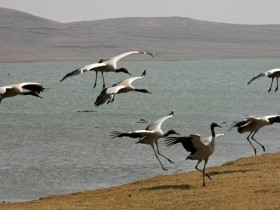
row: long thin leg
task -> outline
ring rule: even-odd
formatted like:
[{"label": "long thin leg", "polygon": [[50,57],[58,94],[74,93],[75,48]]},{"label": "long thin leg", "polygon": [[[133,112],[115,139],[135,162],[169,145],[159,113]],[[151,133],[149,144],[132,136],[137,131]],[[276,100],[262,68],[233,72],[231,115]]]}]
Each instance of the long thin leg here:
[{"label": "long thin leg", "polygon": [[[203,171],[198,168],[198,166],[201,161],[198,161],[197,165],[195,166],[195,170],[196,169],[207,176],[211,181],[211,178],[208,174],[203,172]],[[205,162],[205,164],[206,164],[206,163]]]},{"label": "long thin leg", "polygon": [[[203,174],[205,175],[206,174],[210,179],[211,180],[210,176],[207,174],[205,172],[206,163],[208,162],[208,158],[204,161]],[[203,178],[203,186],[205,186],[205,177],[204,175]]]},{"label": "long thin leg", "polygon": [[95,88],[97,83],[97,79],[98,71],[96,71],[95,83],[93,87],[94,88]]},{"label": "long thin leg", "polygon": [[271,84],[269,89],[268,92],[272,91],[271,90],[274,78],[275,77],[272,77]]},{"label": "long thin leg", "polygon": [[254,138],[255,133],[256,134],[258,130],[256,131],[255,131],[251,137],[252,141],[253,140],[261,146],[264,152],[265,152],[265,147],[255,139]]},{"label": "long thin leg", "polygon": [[104,78],[103,71],[101,71],[103,82],[103,90],[105,87],[105,82]]},{"label": "long thin leg", "polygon": [[158,142],[156,141],[155,143],[157,148],[157,152],[159,156],[160,155],[166,159],[172,164],[174,164],[174,162],[170,160],[170,159],[163,155],[159,152]]},{"label": "long thin leg", "polygon": [[257,155],[255,147],[253,145],[249,139],[250,135],[254,132],[250,132],[250,133],[247,137],[248,142],[250,143],[254,150],[256,156],[256,153]]},{"label": "long thin leg", "polygon": [[154,145],[151,145],[154,151],[155,155],[159,162],[163,170],[167,171],[168,170],[164,168],[160,160],[157,155],[156,151],[154,147]]},{"label": "long thin leg", "polygon": [[278,89],[278,77],[276,78],[277,80],[277,85],[275,91],[275,93]]}]

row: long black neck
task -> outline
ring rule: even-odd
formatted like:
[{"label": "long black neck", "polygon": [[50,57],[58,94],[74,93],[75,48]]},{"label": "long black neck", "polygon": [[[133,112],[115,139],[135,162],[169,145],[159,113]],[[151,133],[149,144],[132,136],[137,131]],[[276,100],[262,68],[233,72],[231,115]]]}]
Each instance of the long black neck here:
[{"label": "long black neck", "polygon": [[215,136],[214,126],[212,125],[210,126],[211,128],[212,137],[216,137]]},{"label": "long black neck", "polygon": [[165,136],[163,137],[166,137],[170,135],[171,133],[172,135],[171,131],[169,131],[163,135]]}]

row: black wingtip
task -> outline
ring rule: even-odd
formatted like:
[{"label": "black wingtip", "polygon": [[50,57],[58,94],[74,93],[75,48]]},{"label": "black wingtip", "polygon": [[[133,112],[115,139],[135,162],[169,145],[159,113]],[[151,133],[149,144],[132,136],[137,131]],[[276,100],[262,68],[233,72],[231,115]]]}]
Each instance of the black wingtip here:
[{"label": "black wingtip", "polygon": [[144,77],[146,74],[146,69],[145,69],[142,74],[141,76]]},{"label": "black wingtip", "polygon": [[174,112],[172,111],[168,114],[170,115],[174,115]]}]

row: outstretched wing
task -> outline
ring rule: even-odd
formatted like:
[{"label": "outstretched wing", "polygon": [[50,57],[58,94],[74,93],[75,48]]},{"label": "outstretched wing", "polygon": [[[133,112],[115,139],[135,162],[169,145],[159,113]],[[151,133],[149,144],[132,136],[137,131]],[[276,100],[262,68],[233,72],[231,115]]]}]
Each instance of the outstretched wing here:
[{"label": "outstretched wing", "polygon": [[39,93],[44,91],[45,88],[39,83],[27,82],[23,83],[20,83],[20,86],[24,89]]},{"label": "outstretched wing", "polygon": [[277,69],[272,69],[264,72],[254,77],[247,83],[248,85],[253,81],[258,78],[266,76],[268,77],[269,76],[272,74],[276,73],[274,72],[279,72],[280,70],[279,68],[275,68]]},{"label": "outstretched wing", "polygon": [[258,78],[266,76],[264,73],[262,73],[252,78],[247,84],[248,85],[253,81]]},{"label": "outstretched wing", "polygon": [[131,51],[124,53],[111,58],[111,59],[116,61],[116,62],[127,56],[134,54],[146,54],[151,56],[154,57],[154,54],[149,52],[141,51]]},{"label": "outstretched wing", "polygon": [[83,67],[75,70],[65,75],[60,81],[61,82],[67,78],[73,76],[74,76],[90,71],[94,70],[94,68],[101,67],[101,66],[105,66],[107,64],[101,63],[92,63],[94,64],[90,64]]},{"label": "outstretched wing", "polygon": [[113,86],[117,86],[130,84],[134,81],[138,79],[144,78],[146,74],[146,70],[145,69],[141,76],[136,77],[132,77],[121,81],[113,85]]},{"label": "outstretched wing", "polygon": [[[201,140],[203,144],[204,143],[206,145],[208,145],[212,139],[212,136],[207,136],[209,137],[205,137],[205,138]],[[215,135],[216,139],[222,136],[224,136],[224,134],[217,134]]]},{"label": "outstretched wing", "polygon": [[108,88],[102,90],[100,94],[97,98],[94,104],[97,107],[103,104],[112,98],[113,95],[117,94],[119,90],[120,90],[125,86],[116,86]]},{"label": "outstretched wing", "polygon": [[260,119],[258,118],[253,116],[249,116],[247,117],[243,120],[234,122],[232,126],[230,127],[229,132],[232,128],[236,127],[238,128],[249,123],[253,121],[257,121]]},{"label": "outstretched wing", "polygon": [[173,117],[174,113],[173,110],[170,114],[157,120],[149,125],[146,129],[147,130],[151,130],[149,131],[157,129],[161,129],[161,126],[163,122],[172,117]]},{"label": "outstretched wing", "polygon": [[199,149],[205,146],[201,141],[200,139],[200,135],[189,135],[191,136],[183,137],[168,137],[165,139],[165,143],[167,147],[169,147],[173,145],[178,143],[182,143],[182,144],[185,149],[193,154],[194,153]]},{"label": "outstretched wing", "polygon": [[142,130],[137,130],[133,132],[124,133],[116,131],[111,132],[111,139],[113,139],[117,137],[122,138],[120,137],[124,137],[139,138],[144,137],[148,135],[153,133],[152,131]]}]

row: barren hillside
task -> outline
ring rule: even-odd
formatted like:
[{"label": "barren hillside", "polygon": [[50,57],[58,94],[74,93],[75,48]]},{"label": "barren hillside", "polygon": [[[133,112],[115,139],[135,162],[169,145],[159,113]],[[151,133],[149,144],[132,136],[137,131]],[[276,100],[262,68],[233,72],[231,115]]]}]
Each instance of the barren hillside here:
[{"label": "barren hillside", "polygon": [[175,17],[141,18],[124,18],[68,23],[61,23],[34,16],[23,12],[2,8],[0,8],[0,61],[20,61],[43,60],[97,60],[102,57],[108,57],[125,51],[137,49],[148,50],[160,54],[156,59],[163,60],[190,59],[217,58],[255,58],[259,57],[274,58],[279,57],[280,53],[280,25],[248,25],[226,24],[195,20],[189,18]]}]

